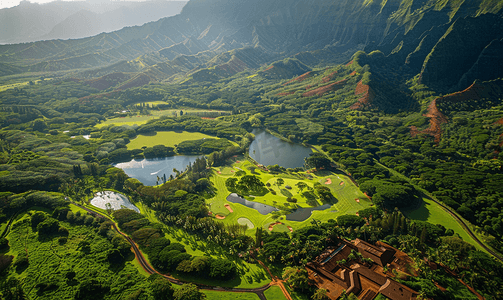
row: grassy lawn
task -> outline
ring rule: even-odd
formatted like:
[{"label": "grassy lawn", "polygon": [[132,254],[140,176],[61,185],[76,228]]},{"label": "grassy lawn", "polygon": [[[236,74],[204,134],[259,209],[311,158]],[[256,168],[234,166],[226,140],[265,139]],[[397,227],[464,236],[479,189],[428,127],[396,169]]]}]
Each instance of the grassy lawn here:
[{"label": "grassy lawn", "polygon": [[[286,198],[290,194],[298,200],[297,204],[301,207],[310,207],[296,184],[302,181],[312,188],[317,181],[330,189],[333,195],[338,199],[331,208],[323,211],[313,211],[312,216],[303,222],[290,221],[283,215],[276,219],[273,214],[262,215],[256,210],[240,204],[228,202],[225,198],[230,194],[225,185],[225,181],[229,178],[234,176],[237,171],[242,170],[248,174],[252,174],[248,168],[255,165],[241,157],[233,159],[229,165],[213,168],[214,172],[211,179],[217,191],[216,196],[207,201],[211,211],[214,215],[218,214],[226,217],[221,221],[227,224],[234,224],[241,218],[246,218],[252,222],[255,227],[261,226],[267,229],[271,223],[278,221],[284,224],[274,226],[273,231],[289,231],[288,225],[294,230],[310,224],[313,218],[319,221],[326,221],[344,214],[354,214],[359,210],[369,207],[372,203],[346,175],[325,171],[320,171],[310,174],[303,172],[274,174],[256,169],[254,175],[258,176],[263,183],[270,183],[270,188],[276,191],[276,196],[271,193],[258,197],[245,197],[249,200],[277,207],[287,203]],[[276,182],[281,177],[285,183],[281,186],[277,186]],[[248,229],[247,234],[251,235],[255,234],[255,229]],[[229,206],[233,210],[231,214],[225,205]],[[292,189],[286,189],[285,185],[289,185]]]},{"label": "grassy lawn", "polygon": [[162,144],[168,147],[174,147],[178,144],[184,141],[191,140],[196,140],[204,138],[216,138],[216,137],[196,132],[190,132],[184,131],[180,132],[170,131],[161,131],[156,133],[153,135],[140,135],[136,138],[131,141],[127,146],[127,150],[136,149],[140,149],[144,146],[151,147],[157,145]]},{"label": "grassy lawn", "polygon": [[87,214],[87,211],[73,204],[70,204],[69,207],[73,213],[75,213],[79,211],[80,211],[81,214]]},{"label": "grassy lawn", "polygon": [[[150,120],[157,119],[163,116],[174,117],[179,115],[180,110],[181,110],[186,114],[197,114],[203,116],[203,114],[207,112],[210,113],[220,112],[223,114],[231,114],[227,111],[213,110],[209,110],[186,108],[181,108],[181,109],[170,109],[166,110],[154,109],[150,111],[151,115],[137,115],[133,116],[112,118],[105,121],[99,124],[95,125],[95,127],[100,128],[110,125],[120,126],[125,125],[141,125],[145,124]],[[147,102],[147,103],[156,105],[159,104],[166,104],[160,100],[156,102]]]},{"label": "grassy lawn", "polygon": [[[211,300],[234,300],[232,299],[241,300],[256,300],[261,299],[254,293],[246,293],[226,292],[218,291],[202,290],[202,292],[206,295],[206,299]],[[277,299],[282,299],[280,298],[274,298]]]},{"label": "grassy lawn", "polygon": [[440,206],[433,201],[423,197],[423,203],[418,209],[404,211],[404,213],[407,217],[411,219],[416,220],[426,221],[433,224],[440,224],[449,229],[452,229],[455,233],[459,234],[461,238],[465,241],[470,243],[475,246],[479,250],[485,250],[477,243],[473,239],[453,217]]},{"label": "grassy lawn", "polygon": [[[1,85],[0,86],[0,92],[2,92],[6,90],[24,86],[29,84],[29,81],[22,81],[24,82],[9,83]],[[31,80],[35,83],[37,83],[41,81],[42,80]],[[44,80],[50,80],[53,78],[47,78]]]},{"label": "grassy lawn", "polygon": [[279,300],[286,299],[280,287],[278,286],[271,286],[271,287],[267,289],[264,293],[267,299],[274,300]]}]

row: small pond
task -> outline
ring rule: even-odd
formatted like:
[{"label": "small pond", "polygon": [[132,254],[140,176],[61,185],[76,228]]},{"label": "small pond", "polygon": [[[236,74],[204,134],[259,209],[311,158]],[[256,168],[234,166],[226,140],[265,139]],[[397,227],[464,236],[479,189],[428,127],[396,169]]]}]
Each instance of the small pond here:
[{"label": "small pond", "polygon": [[319,210],[324,210],[329,208],[332,206],[329,204],[325,204],[317,207],[301,208],[297,208],[293,213],[286,215],[286,220],[297,221],[303,221],[307,219],[311,216],[312,211]]},{"label": "small pond", "polygon": [[[234,203],[238,203],[257,210],[257,211],[263,215],[280,210],[275,207],[268,205],[252,201],[247,200],[241,197],[235,193],[231,193],[226,199],[230,202]],[[325,204],[317,207],[302,208],[298,208],[292,213],[286,215],[286,220],[295,221],[303,221],[307,219],[311,216],[312,211],[319,210],[324,210],[329,208],[332,206],[329,204]]]},{"label": "small pond", "polygon": [[278,209],[272,206],[252,201],[249,201],[239,196],[235,193],[231,193],[226,199],[230,202],[234,203],[238,203],[257,210],[257,211],[263,215],[265,215],[272,212],[273,211],[278,211]]},{"label": "small pond", "polygon": [[189,164],[192,164],[199,156],[192,156],[178,155],[176,156],[151,159],[134,159],[128,162],[115,164],[114,166],[123,170],[129,176],[137,179],[145,185],[152,186],[163,183],[162,179],[165,175],[168,180],[170,175],[177,175],[173,171],[174,168],[181,172],[185,170]]},{"label": "small pond", "polygon": [[291,143],[286,142],[270,134],[263,130],[254,130],[255,139],[251,144],[249,150],[249,155],[260,164],[265,166],[277,164],[286,168],[290,168],[303,167],[304,163],[304,158],[308,156],[312,153],[312,150],[299,144]]},{"label": "small pond", "polygon": [[107,210],[106,204],[110,202],[110,207],[114,210],[125,208],[131,209],[139,213],[140,211],[135,205],[131,203],[127,197],[121,194],[109,191],[100,192],[96,193],[94,198],[91,200],[91,204],[96,207]]}]

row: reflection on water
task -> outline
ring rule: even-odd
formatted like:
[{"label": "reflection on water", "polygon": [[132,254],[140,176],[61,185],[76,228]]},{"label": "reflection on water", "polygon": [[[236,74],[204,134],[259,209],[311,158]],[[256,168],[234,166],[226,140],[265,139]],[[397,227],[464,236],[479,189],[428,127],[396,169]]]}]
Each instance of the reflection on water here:
[{"label": "reflection on water", "polygon": [[121,194],[110,191],[100,192],[96,193],[94,198],[91,201],[91,205],[103,209],[107,209],[106,203],[110,203],[110,209],[117,210],[122,208],[126,208],[131,209],[139,213],[140,211],[135,205],[131,203],[127,197]]},{"label": "reflection on water", "polygon": [[174,168],[181,172],[185,170],[189,164],[192,164],[199,156],[192,156],[178,155],[178,156],[150,159],[132,160],[128,162],[115,164],[114,166],[123,170],[129,176],[137,179],[145,185],[153,186],[154,185],[163,183],[162,178],[165,176],[169,180],[170,175],[177,175],[173,171]]},{"label": "reflection on water", "polygon": [[319,210],[324,210],[329,208],[332,206],[329,204],[325,204],[317,207],[301,208],[297,208],[293,213],[286,215],[286,220],[297,221],[303,221],[307,219],[311,216],[312,212],[312,211]]},{"label": "reflection on water", "polygon": [[278,209],[272,206],[252,201],[249,201],[239,196],[235,193],[231,193],[227,198],[227,201],[244,205],[250,208],[256,209],[257,211],[263,215],[265,215],[273,211],[278,211]]},{"label": "reflection on water", "polygon": [[290,168],[303,167],[304,163],[304,158],[308,156],[312,153],[311,149],[298,144],[290,143],[284,141],[270,134],[263,130],[254,130],[255,139],[251,144],[249,150],[249,155],[259,163],[266,166],[277,164],[286,168]]},{"label": "reflection on water", "polygon": [[[237,193],[232,193],[225,199],[228,201],[234,203],[238,203],[254,209],[263,215],[265,215],[274,211],[280,210],[272,206],[252,201],[247,200],[241,197]],[[303,221],[307,219],[311,216],[312,211],[317,210],[324,210],[329,208],[332,206],[329,204],[325,204],[317,207],[302,208],[298,208],[292,213],[286,215],[286,220],[297,221]]]}]

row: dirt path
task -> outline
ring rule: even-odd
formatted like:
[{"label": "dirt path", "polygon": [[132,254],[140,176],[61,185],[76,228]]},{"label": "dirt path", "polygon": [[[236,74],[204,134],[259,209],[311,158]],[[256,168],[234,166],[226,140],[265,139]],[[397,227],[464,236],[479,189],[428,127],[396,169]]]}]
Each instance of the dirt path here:
[{"label": "dirt path", "polygon": [[271,278],[273,282],[269,285],[273,286],[275,285],[280,287],[285,297],[289,300],[293,300],[290,295],[289,293],[284,286],[284,280],[280,279],[279,279],[275,276],[272,273],[269,269],[262,261],[258,260],[257,260],[262,267],[267,271]]}]

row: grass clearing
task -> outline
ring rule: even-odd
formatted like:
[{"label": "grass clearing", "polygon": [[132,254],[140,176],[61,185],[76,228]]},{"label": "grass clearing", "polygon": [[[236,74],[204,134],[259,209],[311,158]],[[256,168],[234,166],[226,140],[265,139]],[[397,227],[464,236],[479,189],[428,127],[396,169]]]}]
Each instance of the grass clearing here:
[{"label": "grass clearing", "polygon": [[[0,92],[2,92],[6,90],[11,89],[18,87],[22,87],[28,85],[30,81],[21,81],[23,82],[9,83],[1,85],[0,86]],[[42,80],[32,80],[33,83],[38,83]],[[52,78],[47,78],[44,80],[52,80]]]},{"label": "grass clearing", "polygon": [[446,229],[451,229],[461,237],[464,241],[468,242],[473,245],[479,250],[485,251],[464,229],[456,220],[456,219],[447,212],[439,205],[433,201],[427,198],[423,198],[423,202],[420,207],[412,210],[405,210],[404,213],[408,218],[415,220],[426,221],[433,224],[439,224],[443,225]]},{"label": "grass clearing", "polygon": [[[245,293],[227,292],[215,291],[205,290],[201,290],[206,296],[206,300],[235,300],[233,299],[240,300],[256,300],[261,299],[254,293]],[[281,298],[276,298],[279,299]]]},{"label": "grass clearing", "polygon": [[190,132],[184,131],[180,132],[172,131],[161,131],[151,135],[140,135],[136,138],[131,141],[127,146],[128,150],[136,149],[140,149],[144,146],[151,147],[157,145],[162,144],[168,147],[174,147],[180,143],[184,141],[191,140],[196,140],[206,138],[216,138],[216,137],[197,132]]},{"label": "grass clearing", "polygon": [[[108,119],[104,122],[95,125],[96,128],[101,128],[110,125],[118,126],[127,125],[131,126],[134,125],[141,125],[145,124],[150,120],[158,119],[163,116],[171,117],[175,117],[180,115],[180,111],[183,111],[183,115],[197,115],[203,117],[207,116],[224,115],[228,115],[232,113],[228,111],[214,110],[195,109],[189,108],[182,108],[178,109],[169,109],[165,110],[155,109],[150,110],[150,115],[137,115],[124,117],[120,117]],[[153,105],[165,103],[161,101],[155,102],[147,102]]]},{"label": "grass clearing", "polygon": [[271,286],[271,287],[267,289],[264,293],[264,294],[268,300],[279,300],[286,299],[280,287],[278,286]]}]

